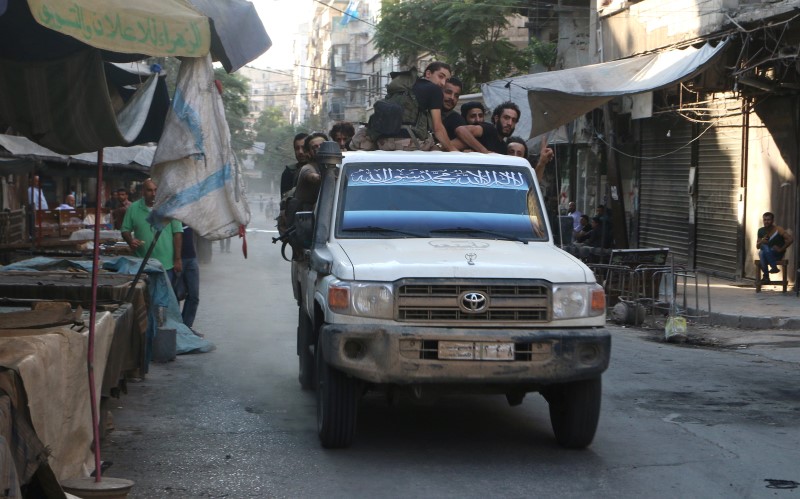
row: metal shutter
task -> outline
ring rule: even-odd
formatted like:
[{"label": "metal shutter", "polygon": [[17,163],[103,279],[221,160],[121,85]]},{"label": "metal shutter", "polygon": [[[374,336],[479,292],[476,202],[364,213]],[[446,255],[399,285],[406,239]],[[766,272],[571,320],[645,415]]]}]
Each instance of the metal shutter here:
[{"label": "metal shutter", "polygon": [[741,104],[739,100],[723,100],[718,102],[716,115],[733,115],[719,119],[699,140],[699,158],[697,172],[697,186],[698,190],[696,220],[696,267],[713,271],[734,278],[739,270],[738,244],[739,236],[739,219],[738,212],[741,176],[742,127]]},{"label": "metal shutter", "polygon": [[692,133],[691,125],[682,119],[672,116],[667,119],[655,118],[644,120],[642,124],[642,139],[639,223],[639,247],[668,247],[675,258],[675,262],[686,264],[688,257],[688,221],[690,205],[688,191],[688,178],[691,161],[691,145]]}]

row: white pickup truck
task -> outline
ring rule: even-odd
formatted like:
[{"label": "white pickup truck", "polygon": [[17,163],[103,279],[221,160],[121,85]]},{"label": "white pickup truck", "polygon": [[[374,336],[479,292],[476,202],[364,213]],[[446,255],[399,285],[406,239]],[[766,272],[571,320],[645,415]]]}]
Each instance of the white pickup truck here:
[{"label": "white pickup truck", "polygon": [[293,260],[293,286],[299,305],[297,344],[302,388],[317,390],[318,435],[324,447],[347,447],[354,439],[359,401],[366,390],[406,391],[413,396],[451,391],[505,394],[510,405],[519,405],[527,392],[540,392],[549,403],[551,423],[558,443],[567,448],[584,448],[593,440],[599,417],[602,375],[610,360],[610,336],[605,327],[605,294],[588,267],[555,245],[532,167],[524,159],[493,154],[425,152],[339,152],[335,142],[325,142],[319,152],[322,184],[315,212],[299,212],[295,218],[296,238],[302,248]]}]

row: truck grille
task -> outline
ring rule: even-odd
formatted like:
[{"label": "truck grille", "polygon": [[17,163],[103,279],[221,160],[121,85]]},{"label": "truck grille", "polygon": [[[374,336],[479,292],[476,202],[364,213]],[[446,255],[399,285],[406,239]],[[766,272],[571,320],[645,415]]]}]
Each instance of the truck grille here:
[{"label": "truck grille", "polygon": [[[549,320],[550,287],[544,283],[518,282],[479,282],[437,283],[407,280],[399,282],[397,297],[397,321],[450,323],[500,323],[545,322]],[[486,308],[476,310],[470,309],[466,304],[468,295],[486,298]]]}]

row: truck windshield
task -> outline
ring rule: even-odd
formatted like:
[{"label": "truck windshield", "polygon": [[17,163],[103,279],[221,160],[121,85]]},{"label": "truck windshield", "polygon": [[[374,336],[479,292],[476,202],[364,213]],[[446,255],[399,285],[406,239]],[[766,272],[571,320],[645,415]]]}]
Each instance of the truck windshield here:
[{"label": "truck windshield", "polygon": [[[547,238],[539,197],[530,175],[530,170],[513,166],[394,164],[369,165],[364,163],[345,166],[337,220],[337,237],[346,238],[452,237],[505,239],[523,241],[541,241]],[[380,227],[382,231],[364,230],[370,227]]]}]

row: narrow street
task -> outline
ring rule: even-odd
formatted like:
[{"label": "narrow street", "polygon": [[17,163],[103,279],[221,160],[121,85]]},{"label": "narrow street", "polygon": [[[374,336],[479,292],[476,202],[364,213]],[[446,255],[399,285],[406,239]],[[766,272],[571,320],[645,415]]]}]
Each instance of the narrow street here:
[{"label": "narrow street", "polygon": [[[298,0],[162,0],[155,2],[79,0],[0,0],[0,431],[0,499],[62,497],[62,490],[80,490],[91,472],[134,481],[131,498],[421,498],[800,499],[800,0],[570,0],[566,1]],[[131,270],[143,255],[174,276],[191,252],[178,232],[179,221],[213,238],[247,225],[247,259],[237,236],[225,251],[214,241],[210,261],[200,264],[200,305],[194,327],[214,348],[177,322],[174,300],[157,266],[153,286],[139,280],[153,268]],[[303,306],[294,301],[289,264],[274,243],[278,193],[285,194],[281,230],[311,255],[300,267]],[[145,366],[157,328],[161,347],[173,339],[192,354]],[[473,384],[504,395],[433,394],[440,383]],[[407,386],[362,396],[364,385],[391,382]],[[184,274],[195,305],[194,261]]]},{"label": "narrow street", "polygon": [[232,241],[230,254],[221,252],[215,242],[212,263],[201,267],[201,304],[195,327],[218,346],[213,353],[181,356],[169,364],[153,364],[145,381],[128,384],[128,394],[112,402],[115,429],[104,440],[103,459],[114,463],[105,474],[135,481],[131,497],[632,497],[797,497],[798,489],[780,489],[800,481],[800,376],[797,365],[729,351],[685,347],[648,341],[634,330],[613,327],[612,365],[604,377],[604,395],[600,423],[594,443],[585,452],[560,449],[553,437],[546,404],[538,394],[529,395],[520,407],[508,407],[504,397],[452,396],[434,402],[402,400],[393,407],[374,394],[362,400],[357,436],[351,449],[324,451],[317,441],[314,393],[299,389],[295,348],[296,309],[289,283],[289,264],[281,260],[278,246],[271,244],[265,216],[255,208],[248,240],[249,259],[242,259],[239,240]]}]

